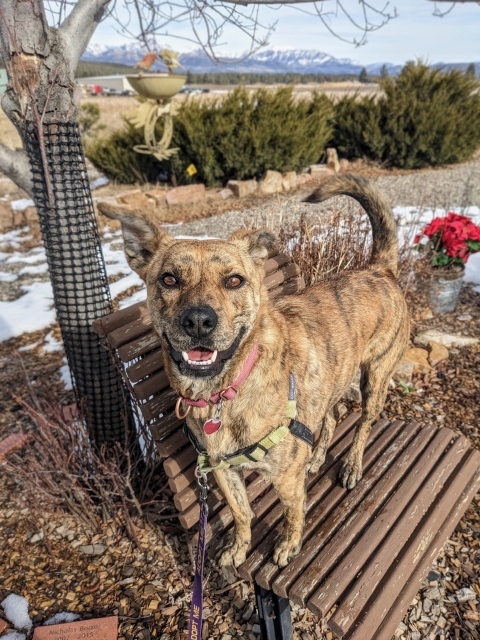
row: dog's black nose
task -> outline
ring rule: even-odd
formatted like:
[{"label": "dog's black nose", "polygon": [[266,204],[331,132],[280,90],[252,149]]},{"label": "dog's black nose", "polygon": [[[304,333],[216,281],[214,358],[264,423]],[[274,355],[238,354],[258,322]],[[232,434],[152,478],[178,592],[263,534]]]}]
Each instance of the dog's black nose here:
[{"label": "dog's black nose", "polygon": [[214,310],[211,307],[205,306],[203,307],[192,307],[183,311],[180,317],[180,324],[186,333],[190,336],[196,338],[203,338],[208,336],[215,328],[218,322],[218,317]]}]

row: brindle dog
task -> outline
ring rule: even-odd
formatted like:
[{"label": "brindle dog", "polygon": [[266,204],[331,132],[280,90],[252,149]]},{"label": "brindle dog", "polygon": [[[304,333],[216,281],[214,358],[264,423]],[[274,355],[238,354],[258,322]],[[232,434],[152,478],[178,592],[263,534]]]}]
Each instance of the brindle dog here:
[{"label": "brindle dog", "polygon": [[365,269],[340,272],[297,294],[271,300],[263,284],[263,262],[277,240],[267,231],[233,233],[228,240],[176,240],[157,227],[147,215],[100,203],[100,212],[121,222],[128,262],[146,283],[148,305],[154,326],[162,340],[163,357],[171,385],[183,398],[204,399],[227,387],[239,376],[254,345],[258,345],[258,358],[235,398],[224,402],[221,415],[222,428],[208,436],[202,426],[217,411],[217,406],[192,407],[186,422],[215,464],[225,456],[255,443],[285,421],[290,373],[296,377],[298,420],[313,430],[321,426],[320,436],[312,452],[308,444],[289,433],[283,441],[271,448],[264,459],[213,473],[231,509],[235,523],[234,536],[219,560],[222,566],[238,566],[245,560],[251,537],[250,523],[252,516],[242,475],[243,468],[257,469],[272,482],[282,502],[285,520],[283,533],[274,550],[274,562],[283,567],[300,551],[304,524],[306,471],[317,472],[325,458],[336,422],[335,407],[360,367],[361,373],[362,417],[340,474],[341,485],[352,489],[362,476],[362,456],[372,423],[378,417],[385,400],[389,381],[402,356],[409,336],[409,319],[403,295],[396,279],[398,255],[396,222],[384,198],[365,179],[346,174],[327,179],[306,200],[316,203],[341,194],[355,198],[368,214],[373,230],[372,258]]}]

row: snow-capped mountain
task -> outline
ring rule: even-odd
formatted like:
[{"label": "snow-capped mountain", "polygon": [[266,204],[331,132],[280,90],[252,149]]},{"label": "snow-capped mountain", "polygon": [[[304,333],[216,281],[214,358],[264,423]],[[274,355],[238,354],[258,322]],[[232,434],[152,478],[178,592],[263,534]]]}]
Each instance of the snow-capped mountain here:
[{"label": "snow-capped mountain", "polygon": [[[302,50],[282,48],[271,48],[256,53],[248,57],[229,54],[219,56],[221,61],[216,63],[210,60],[204,51],[200,49],[180,53],[179,60],[185,69],[194,73],[218,73],[225,72],[248,73],[314,73],[337,74],[358,74],[364,65],[346,58],[338,58],[323,52],[311,50]],[[132,65],[141,60],[146,51],[138,43],[129,43],[118,46],[90,45],[87,49],[82,59],[86,61],[117,63]],[[379,63],[372,65],[366,65],[367,72],[378,72],[384,63]],[[390,74],[398,71],[400,67],[394,65],[386,64]],[[163,65],[157,61],[156,68],[160,69]]]},{"label": "snow-capped mountain", "polygon": [[[262,50],[248,57],[241,54],[235,55],[229,54],[219,55],[220,62],[212,62],[202,49],[180,52],[179,59],[185,70],[195,73],[219,73],[223,72],[246,73],[258,73],[349,74],[358,75],[364,66],[370,75],[379,75],[384,65],[390,75],[396,75],[403,66],[382,62],[365,65],[347,58],[336,58],[329,54],[314,50],[304,50],[279,47]],[[110,46],[99,44],[93,44],[88,47],[82,59],[86,61],[92,61],[108,63],[117,63],[132,66],[144,57],[146,51],[139,43],[132,42],[117,46]],[[469,62],[463,63],[435,63],[434,67],[466,69]],[[158,61],[153,68],[165,70],[162,63]],[[480,62],[474,62],[478,75],[480,71]]]}]

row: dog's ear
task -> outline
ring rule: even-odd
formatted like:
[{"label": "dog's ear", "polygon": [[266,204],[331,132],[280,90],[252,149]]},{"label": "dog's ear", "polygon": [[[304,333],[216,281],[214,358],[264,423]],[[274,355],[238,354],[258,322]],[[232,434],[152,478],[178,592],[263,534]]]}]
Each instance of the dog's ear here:
[{"label": "dog's ear", "polygon": [[277,238],[271,233],[265,230],[256,231],[248,230],[240,230],[235,232],[229,237],[228,241],[237,243],[245,250],[249,253],[251,258],[257,263],[263,264],[263,261],[267,258],[269,253],[277,246]]},{"label": "dog's ear", "polygon": [[150,218],[143,212],[112,204],[108,202],[101,202],[96,206],[102,214],[121,223],[124,240],[124,250],[130,267],[144,280],[149,263],[161,245],[168,246],[174,239],[156,226]]}]

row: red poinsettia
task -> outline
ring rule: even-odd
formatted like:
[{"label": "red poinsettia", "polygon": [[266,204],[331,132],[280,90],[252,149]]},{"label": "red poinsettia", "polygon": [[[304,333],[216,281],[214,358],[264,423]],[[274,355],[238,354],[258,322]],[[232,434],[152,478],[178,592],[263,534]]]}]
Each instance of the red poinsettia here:
[{"label": "red poinsettia", "polygon": [[446,216],[434,218],[414,240],[414,244],[419,248],[425,248],[419,243],[423,235],[428,236],[429,240],[425,247],[431,254],[431,264],[436,267],[443,267],[453,265],[463,265],[467,260],[469,255],[480,250],[480,226],[474,224],[469,217],[450,212]]}]

